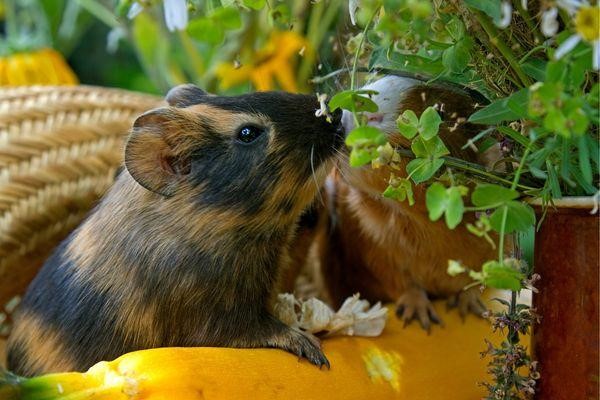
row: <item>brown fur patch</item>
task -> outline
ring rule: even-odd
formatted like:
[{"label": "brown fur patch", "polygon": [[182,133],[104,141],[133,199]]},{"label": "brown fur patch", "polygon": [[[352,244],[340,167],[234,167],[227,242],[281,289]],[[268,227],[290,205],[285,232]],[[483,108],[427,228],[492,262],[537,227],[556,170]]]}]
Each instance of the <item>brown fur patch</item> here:
[{"label": "brown fur patch", "polygon": [[72,370],[76,364],[69,356],[69,354],[64,347],[59,334],[50,328],[36,317],[31,315],[26,314],[20,316],[19,321],[15,326],[8,343],[8,348],[18,348],[23,349],[24,359],[18,361],[21,366],[20,373],[27,371],[31,374],[40,371],[47,373],[66,371]]},{"label": "brown fur patch", "polygon": [[[325,221],[318,236],[318,244],[321,263],[332,297],[339,303],[346,297],[358,292],[373,300],[396,301],[408,288],[416,286],[425,289],[430,295],[445,297],[459,292],[471,281],[467,276],[449,277],[446,272],[448,259],[458,260],[472,268],[478,268],[485,260],[494,259],[496,252],[486,241],[469,233],[464,224],[472,221],[473,215],[465,215],[465,222],[453,230],[447,228],[443,220],[435,222],[429,220],[425,203],[425,185],[414,185],[415,205],[386,199],[381,194],[387,186],[391,170],[386,167],[377,169],[349,167],[347,157],[339,161],[339,173],[329,176],[330,186],[335,188],[335,196],[329,198],[335,219]],[[443,117],[443,122],[440,126],[440,135],[453,156],[474,162],[478,162],[478,155],[470,149],[461,149],[469,139],[482,128],[464,122],[475,109],[474,101],[463,93],[434,86],[417,85],[409,88],[402,96],[397,110],[399,114],[406,110],[413,110],[418,116],[429,106],[436,106]],[[395,130],[387,133],[393,146],[408,147],[408,140]],[[395,175],[403,175],[408,159],[401,159],[400,172],[394,171]]]}]

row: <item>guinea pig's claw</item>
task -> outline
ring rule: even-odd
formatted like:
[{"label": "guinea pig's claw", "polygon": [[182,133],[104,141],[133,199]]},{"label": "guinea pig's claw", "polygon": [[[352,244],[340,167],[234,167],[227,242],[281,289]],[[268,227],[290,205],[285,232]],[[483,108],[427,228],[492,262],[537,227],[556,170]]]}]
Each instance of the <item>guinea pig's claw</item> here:
[{"label": "guinea pig's claw", "polygon": [[480,292],[478,288],[472,288],[461,292],[451,297],[448,301],[447,308],[457,308],[462,320],[464,321],[468,313],[471,313],[482,318],[487,309],[480,297]]},{"label": "guinea pig's claw", "polygon": [[411,288],[404,293],[396,302],[396,315],[404,321],[404,328],[414,319],[417,319],[424,330],[429,334],[431,333],[431,328],[432,324],[437,324],[441,326],[444,326],[442,319],[440,318],[424,290],[417,288]]},{"label": "guinea pig's claw", "polygon": [[286,331],[277,337],[274,342],[274,347],[281,348],[296,355],[301,359],[304,358],[321,369],[324,366],[330,369],[330,363],[323,353],[321,347],[319,339],[313,335],[293,328],[287,327]]}]

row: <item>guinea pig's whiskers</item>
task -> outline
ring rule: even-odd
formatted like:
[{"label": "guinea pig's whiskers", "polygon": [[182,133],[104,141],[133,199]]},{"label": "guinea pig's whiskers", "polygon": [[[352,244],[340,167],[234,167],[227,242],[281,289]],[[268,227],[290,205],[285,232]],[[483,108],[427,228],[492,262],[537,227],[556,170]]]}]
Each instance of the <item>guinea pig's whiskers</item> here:
[{"label": "guinea pig's whiskers", "polygon": [[[344,181],[349,182],[348,176],[346,175],[347,171],[346,171],[342,168],[340,168],[340,165],[337,161],[334,165],[335,169]],[[339,157],[343,160],[347,157],[347,154],[343,153],[341,150],[337,149],[335,151]]]},{"label": "guinea pig's whiskers", "polygon": [[310,163],[313,180],[315,184],[317,196],[320,203],[324,205],[324,200],[321,195],[321,192],[316,175],[314,167],[314,145],[313,143],[311,147],[310,158]]}]

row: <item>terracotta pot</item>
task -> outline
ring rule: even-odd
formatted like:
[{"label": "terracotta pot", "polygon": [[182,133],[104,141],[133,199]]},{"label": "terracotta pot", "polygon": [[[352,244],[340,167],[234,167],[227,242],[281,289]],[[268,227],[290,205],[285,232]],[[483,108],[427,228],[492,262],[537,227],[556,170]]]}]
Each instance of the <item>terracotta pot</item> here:
[{"label": "terracotta pot", "polygon": [[600,217],[589,213],[594,204],[591,198],[569,198],[556,203],[557,209],[549,209],[545,219],[535,239],[535,271],[542,276],[537,286],[540,292],[533,297],[533,305],[541,316],[541,323],[533,327],[532,344],[533,358],[539,361],[541,377],[538,383],[536,400],[576,400],[598,399],[599,353],[599,268]]}]

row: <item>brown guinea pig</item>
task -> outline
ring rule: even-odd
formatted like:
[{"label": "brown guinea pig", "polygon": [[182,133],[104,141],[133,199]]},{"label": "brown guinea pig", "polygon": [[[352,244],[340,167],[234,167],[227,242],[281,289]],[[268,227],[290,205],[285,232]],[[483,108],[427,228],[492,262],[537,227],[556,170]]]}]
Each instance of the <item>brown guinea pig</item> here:
[{"label": "brown guinea pig", "polygon": [[[397,305],[397,315],[407,322],[416,317],[428,332],[432,322],[441,323],[440,319],[430,301],[430,297],[450,297],[463,316],[468,310],[480,315],[484,310],[476,288],[466,291],[461,290],[471,281],[467,276],[450,277],[446,272],[448,259],[460,260],[466,265],[477,269],[484,261],[495,258],[495,252],[486,241],[468,232],[463,223],[453,230],[448,229],[443,221],[433,222],[429,220],[425,204],[425,187],[419,184],[414,187],[415,205],[388,199],[381,195],[387,186],[391,170],[387,167],[373,169],[369,166],[354,168],[349,167],[348,158],[346,154],[341,157],[337,170],[329,177],[325,186],[328,209],[319,225],[317,243],[321,267],[332,301],[337,304],[357,291],[369,300],[394,301]],[[416,80],[393,76],[388,76],[362,88],[378,91],[372,98],[380,107],[377,113],[367,113],[368,123],[383,130],[394,147],[409,147],[410,143],[397,131],[396,120],[404,110],[413,110],[418,116],[429,106],[437,105],[443,120],[439,133],[453,156],[474,162],[484,161],[482,157],[469,148],[463,149],[464,144],[481,129],[465,121],[475,109],[475,101],[465,92],[444,86],[428,85]],[[354,128],[353,117],[345,112],[343,122],[347,133]],[[401,172],[409,160],[405,158],[401,162]]]},{"label": "brown guinea pig", "polygon": [[231,97],[213,96],[190,84],[174,88],[167,96],[168,107],[154,109],[140,116],[135,122],[125,147],[125,167],[112,188],[79,228],[59,246],[27,290],[15,319],[8,345],[8,368],[24,376],[67,370],[84,371],[99,360],[109,360],[132,350],[169,346],[271,347],[287,350],[319,366],[329,365],[315,336],[289,327],[271,315],[271,305],[281,269],[288,261],[288,246],[301,212],[310,203],[332,166],[334,153],[343,143],[340,112],[335,114],[331,123],[314,114],[319,105],[315,96],[273,92],[264,92]]}]

